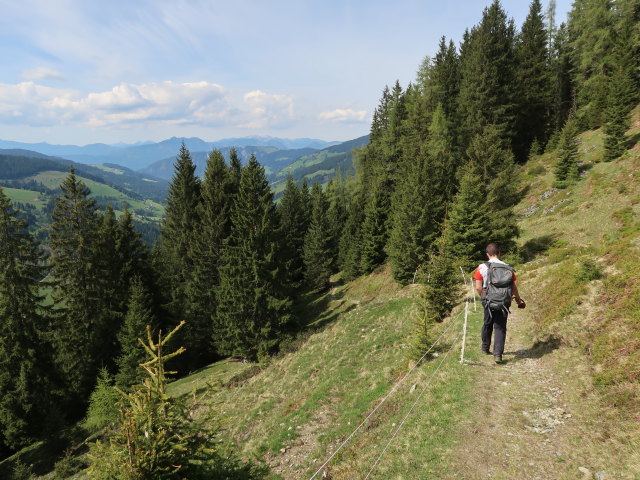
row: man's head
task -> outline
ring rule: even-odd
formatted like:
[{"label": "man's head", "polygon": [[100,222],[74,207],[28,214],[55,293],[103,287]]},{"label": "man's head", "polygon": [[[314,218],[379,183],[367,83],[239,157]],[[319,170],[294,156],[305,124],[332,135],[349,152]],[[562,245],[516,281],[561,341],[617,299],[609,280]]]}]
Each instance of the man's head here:
[{"label": "man's head", "polygon": [[500,254],[500,250],[497,244],[492,242],[487,245],[486,249],[486,253],[488,257],[498,257]]}]

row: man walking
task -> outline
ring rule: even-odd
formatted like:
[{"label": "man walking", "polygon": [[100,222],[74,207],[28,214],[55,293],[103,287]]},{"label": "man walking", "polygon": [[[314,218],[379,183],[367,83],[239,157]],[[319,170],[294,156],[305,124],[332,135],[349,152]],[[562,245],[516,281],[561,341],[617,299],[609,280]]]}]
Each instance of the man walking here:
[{"label": "man walking", "polygon": [[493,355],[496,363],[502,363],[502,358],[506,336],[506,327],[512,295],[521,309],[525,307],[524,301],[519,297],[515,273],[512,267],[503,262],[499,259],[500,251],[497,243],[489,243],[486,248],[486,253],[488,261],[479,265],[473,276],[476,281],[476,289],[481,296],[484,307],[484,321],[481,333],[482,343],[482,353],[491,355],[490,349],[492,333],[494,333],[494,342]]}]

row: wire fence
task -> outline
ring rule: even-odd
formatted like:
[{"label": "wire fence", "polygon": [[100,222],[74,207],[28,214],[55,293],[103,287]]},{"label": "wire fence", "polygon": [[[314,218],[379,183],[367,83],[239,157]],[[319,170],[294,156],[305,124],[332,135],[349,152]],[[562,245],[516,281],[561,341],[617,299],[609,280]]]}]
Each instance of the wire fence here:
[{"label": "wire fence", "polygon": [[434,370],[423,388],[407,413],[396,428],[391,437],[365,477],[365,480],[369,479],[369,478],[384,455],[411,413],[431,384],[436,375],[440,369],[440,368],[453,349],[461,335],[459,334],[452,343],[450,347],[440,361],[438,365]]},{"label": "wire fence", "polygon": [[[396,382],[385,396],[376,406],[346,438],[308,480],[312,480],[325,469],[325,468],[331,461],[349,442],[353,437],[400,386],[404,381],[421,363],[447,333],[457,324],[460,318],[464,318],[464,334],[460,332],[442,358],[423,389],[414,402],[409,411],[394,432],[384,449],[376,460],[371,469],[365,478],[368,479],[371,474],[406,420],[413,410],[417,403],[427,390],[436,374],[456,344],[461,335],[466,335],[466,322],[470,298],[465,298],[465,307],[453,318],[445,329],[414,365]],[[467,283],[463,273],[463,279],[466,289]]]}]

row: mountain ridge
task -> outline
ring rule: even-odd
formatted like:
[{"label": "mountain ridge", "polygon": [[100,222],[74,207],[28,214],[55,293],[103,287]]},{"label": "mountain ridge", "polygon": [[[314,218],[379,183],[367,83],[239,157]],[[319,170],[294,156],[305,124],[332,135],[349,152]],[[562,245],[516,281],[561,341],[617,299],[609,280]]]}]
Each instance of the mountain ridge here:
[{"label": "mountain ridge", "polygon": [[291,139],[259,136],[253,137],[227,138],[214,141],[206,141],[196,137],[178,137],[174,136],[157,142],[137,142],[133,144],[120,143],[111,145],[102,143],[97,143],[81,146],[68,144],[64,145],[50,144],[46,142],[32,143],[19,142],[0,139],[0,149],[21,149],[33,151],[46,155],[62,157],[80,163],[90,164],[95,163],[116,163],[127,167],[133,170],[137,170],[147,167],[153,163],[175,154],[183,141],[189,150],[196,151],[209,151],[213,149],[234,146],[238,147],[255,146],[265,147],[269,146],[284,150],[291,149],[310,148],[319,149],[340,143],[310,138],[301,138]]}]

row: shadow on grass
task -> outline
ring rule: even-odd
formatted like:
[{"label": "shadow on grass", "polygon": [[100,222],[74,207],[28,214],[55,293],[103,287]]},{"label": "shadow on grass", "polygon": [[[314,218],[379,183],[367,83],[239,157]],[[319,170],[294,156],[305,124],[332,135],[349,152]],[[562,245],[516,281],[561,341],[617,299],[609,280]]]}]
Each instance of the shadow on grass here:
[{"label": "shadow on grass", "polygon": [[519,253],[524,263],[529,262],[537,256],[546,252],[552,247],[556,239],[556,235],[545,235],[533,238],[524,243],[519,249]]},{"label": "shadow on grass", "polygon": [[512,352],[507,352],[505,353],[514,355],[513,362],[528,359],[538,359],[558,349],[562,343],[558,337],[551,335],[543,340],[537,341],[528,349],[523,349]]},{"label": "shadow on grass", "polygon": [[344,291],[338,291],[337,286],[341,285],[341,282],[334,282],[326,290],[320,291],[306,292],[299,297],[294,305],[293,311],[298,321],[296,330],[283,337],[279,343],[278,352],[275,356],[276,358],[299,350],[313,334],[317,333],[331,324],[341,315],[345,314],[356,308],[357,304],[351,303],[344,299]]},{"label": "shadow on grass", "polygon": [[594,164],[590,163],[585,163],[578,166],[578,173],[581,174],[593,168]]},{"label": "shadow on grass", "polygon": [[636,133],[627,137],[625,142],[627,150],[633,148],[639,141],[640,143],[640,133]]},{"label": "shadow on grass", "polygon": [[259,480],[273,478],[269,468],[265,465],[258,464],[238,458],[235,454],[228,452],[222,452],[218,456],[215,468],[203,470],[197,478],[202,480],[209,479],[242,480]]}]

